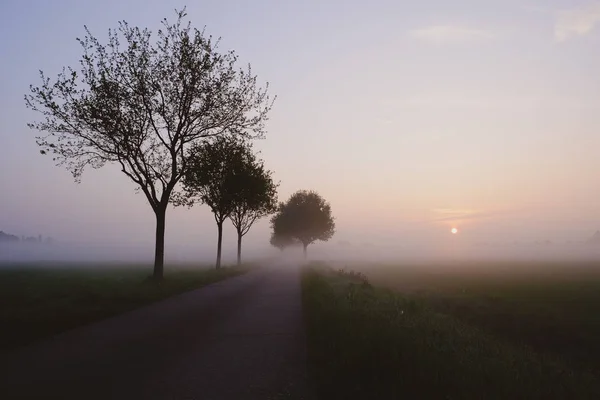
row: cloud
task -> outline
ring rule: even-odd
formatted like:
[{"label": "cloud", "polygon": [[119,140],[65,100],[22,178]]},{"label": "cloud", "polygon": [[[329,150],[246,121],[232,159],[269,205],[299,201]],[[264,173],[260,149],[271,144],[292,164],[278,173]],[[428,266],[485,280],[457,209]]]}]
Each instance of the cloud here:
[{"label": "cloud", "polygon": [[436,222],[441,221],[447,221],[459,219],[469,219],[476,218],[484,213],[478,210],[466,209],[434,209],[430,210],[437,216],[432,220]]},{"label": "cloud", "polygon": [[493,39],[496,35],[489,31],[465,27],[448,25],[438,25],[417,29],[410,31],[410,36],[416,39],[436,44],[448,44],[480,42]]},{"label": "cloud", "polygon": [[600,2],[595,2],[584,6],[567,10],[563,10],[556,12],[556,20],[554,30],[554,34],[557,41],[562,42],[576,36],[584,36],[590,33],[596,25],[600,23]]},{"label": "cloud", "polygon": [[487,211],[468,209],[433,209],[432,212],[438,216],[430,221],[435,222],[456,221],[473,220],[478,220],[496,217],[497,216],[506,214],[509,211],[503,210],[499,210]]}]

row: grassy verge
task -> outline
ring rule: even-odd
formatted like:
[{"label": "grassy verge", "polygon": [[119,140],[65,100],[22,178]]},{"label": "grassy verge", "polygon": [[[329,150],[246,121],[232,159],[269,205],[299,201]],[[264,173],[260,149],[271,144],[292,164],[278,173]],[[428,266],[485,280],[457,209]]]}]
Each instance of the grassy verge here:
[{"label": "grassy verge", "polygon": [[164,281],[158,284],[148,278],[148,270],[140,268],[46,268],[23,267],[23,268],[0,269],[0,351],[5,351],[60,332],[133,309],[168,297],[246,272],[248,268],[241,268],[166,270]]},{"label": "grassy verge", "polygon": [[600,398],[600,378],[590,373],[571,369],[559,360],[533,353],[528,347],[507,342],[463,322],[452,316],[436,312],[420,301],[403,297],[389,290],[373,287],[361,276],[313,267],[305,270],[303,276],[303,300],[305,308],[309,351],[309,371],[319,399],[392,399],[403,398],[468,399],[531,399]]}]

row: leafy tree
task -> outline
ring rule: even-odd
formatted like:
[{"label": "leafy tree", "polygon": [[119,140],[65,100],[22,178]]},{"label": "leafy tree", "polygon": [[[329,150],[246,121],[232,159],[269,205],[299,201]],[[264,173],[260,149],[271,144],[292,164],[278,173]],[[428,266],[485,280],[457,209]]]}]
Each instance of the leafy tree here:
[{"label": "leafy tree", "polygon": [[185,10],[177,12],[177,20],[173,23],[163,20],[162,27],[154,37],[151,31],[130,26],[123,20],[116,30],[109,30],[108,42],[104,45],[86,28],[86,37],[78,40],[84,51],[78,68],[66,67],[53,82],[41,71],[41,86],[30,86],[31,91],[25,98],[27,106],[44,117],[41,122],[30,123],[30,127],[47,134],[36,139],[42,154],[52,153],[57,165],[67,167],[78,183],[86,167],[99,168],[108,163],[116,163],[125,175],[143,192],[156,216],[156,236],[154,277],[159,279],[163,277],[164,243],[166,211],[175,187],[188,170],[185,154],[196,142],[223,135],[257,137],[264,135],[264,124],[272,104],[267,94],[267,87],[259,88],[250,68],[238,70],[235,66],[237,58],[234,52],[218,53],[218,41],[185,23]]},{"label": "leafy tree", "polygon": [[287,236],[277,235],[273,232],[271,235],[270,242],[271,245],[277,248],[282,252],[284,251],[286,247],[288,247],[293,246],[297,244],[297,242],[294,238]]},{"label": "leafy tree", "polygon": [[223,223],[233,211],[239,196],[241,178],[245,172],[245,166],[248,150],[247,144],[242,140],[226,136],[221,137],[195,145],[191,149],[187,157],[188,169],[182,181],[184,190],[176,196],[175,205],[186,205],[190,207],[196,204],[204,204],[208,205],[215,218],[218,230],[216,268],[220,268],[221,263]]},{"label": "leafy tree", "polygon": [[308,191],[302,190],[293,194],[286,203],[281,203],[278,212],[272,217],[271,222],[274,236],[284,238],[292,238],[300,241],[303,245],[304,256],[306,257],[307,249],[308,245],[318,240],[325,241],[329,240],[335,233],[335,224],[331,212],[331,206],[319,194],[313,191]]},{"label": "leafy tree", "polygon": [[252,151],[251,147],[249,144],[243,154],[243,159],[240,165],[241,169],[235,176],[236,196],[235,194],[234,205],[229,217],[237,233],[237,264],[241,265],[241,255],[242,239],[248,232],[256,220],[266,216],[275,212],[277,208],[277,187],[272,178],[272,172],[265,169],[263,161],[258,159]]}]

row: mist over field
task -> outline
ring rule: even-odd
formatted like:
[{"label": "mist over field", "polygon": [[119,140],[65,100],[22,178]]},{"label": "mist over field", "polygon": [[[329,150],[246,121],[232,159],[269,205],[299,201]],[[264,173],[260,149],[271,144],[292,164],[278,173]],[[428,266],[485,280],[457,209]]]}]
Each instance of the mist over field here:
[{"label": "mist over field", "polygon": [[[516,1],[482,3],[429,1],[405,7],[402,2],[382,1],[373,2],[305,2],[287,6],[273,2],[211,2],[188,5],[187,12],[192,24],[221,39],[221,49],[236,49],[242,64],[250,62],[261,86],[267,81],[276,99],[266,127],[266,138],[254,142],[278,186],[280,202],[299,189],[317,190],[331,205],[337,232],[327,244],[310,246],[308,258],[376,261],[485,259],[585,259],[597,257],[597,250],[581,245],[600,228],[598,136],[600,91],[595,2],[557,0],[551,4],[535,1],[527,7]],[[57,238],[54,247],[1,246],[1,260],[152,261],[156,221],[145,197],[114,163],[86,171],[78,185],[68,171],[54,166],[52,158],[41,156],[28,122],[40,121],[39,115],[25,107],[23,97],[42,69],[52,78],[67,65],[78,65],[81,49],[75,38],[82,36],[84,24],[103,41],[108,28],[123,19],[156,32],[162,19],[184,4],[105,1],[74,8],[67,4],[37,2],[32,15],[16,0],[1,3],[3,21],[0,48],[3,57],[0,102],[0,171],[0,186],[2,190],[0,230],[14,235],[41,235]],[[201,205],[167,210],[165,261],[212,261],[216,250],[216,225],[209,208]],[[244,239],[243,252],[250,258],[279,253],[269,245],[270,224],[263,218]],[[224,229],[223,262],[231,262],[235,249],[235,233],[227,222]],[[298,35],[310,26],[309,36]]]},{"label": "mist over field", "polygon": [[[145,244],[86,243],[66,242],[62,243],[44,244],[37,245],[28,243],[0,244],[0,267],[13,265],[10,263],[24,263],[35,262],[41,264],[49,262],[56,266],[58,262],[66,262],[73,266],[80,265],[84,267],[88,264],[110,263],[112,265],[121,263],[125,265],[140,264],[148,268],[153,262],[154,247],[151,243]],[[165,262],[170,265],[176,265],[181,264],[191,266],[195,265],[200,266],[213,265],[215,258],[215,251],[213,246],[192,245],[184,246],[173,245],[166,251]],[[277,255],[276,251],[266,246],[258,247],[245,249],[246,261],[252,261],[258,259],[264,259],[272,254]],[[223,252],[223,264],[234,264],[236,259],[235,246]]]},{"label": "mist over field", "polygon": [[[395,243],[391,238],[381,243],[370,241],[358,241],[354,243],[343,240],[315,244],[310,247],[308,259],[315,261],[327,261],[337,265],[375,265],[379,263],[403,265],[418,264],[430,264],[438,266],[454,264],[458,262],[481,262],[481,268],[490,268],[489,262],[499,261],[505,264],[512,262],[516,264],[529,261],[539,261],[564,262],[567,269],[570,262],[591,261],[600,261],[600,246],[587,240],[558,242],[542,241],[522,242],[518,241],[508,242],[464,241],[457,236],[434,242],[410,242],[410,240],[399,240]],[[57,241],[53,243],[0,243],[0,264],[6,265],[11,262],[27,262],[62,261],[81,264],[102,262],[119,263],[140,263],[148,265],[153,261],[153,243],[83,242],[65,242]],[[204,265],[214,262],[215,246],[214,239],[205,242],[180,244],[174,243],[168,245],[165,255],[165,262],[169,264]],[[243,248],[247,261],[275,258],[302,261],[302,249],[298,246],[288,248],[282,252],[250,236]],[[223,260],[224,264],[234,264],[236,255],[234,237],[232,235],[224,240]]]}]

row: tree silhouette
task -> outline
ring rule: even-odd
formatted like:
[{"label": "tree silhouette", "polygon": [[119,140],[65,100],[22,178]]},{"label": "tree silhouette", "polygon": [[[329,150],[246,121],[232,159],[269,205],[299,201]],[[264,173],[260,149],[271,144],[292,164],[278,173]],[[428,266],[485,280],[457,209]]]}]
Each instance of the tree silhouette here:
[{"label": "tree silhouette", "polygon": [[41,72],[41,86],[30,86],[31,93],[25,96],[27,106],[44,117],[42,121],[28,125],[47,134],[36,139],[42,154],[51,153],[57,165],[67,167],[78,183],[86,167],[99,168],[108,163],[116,163],[144,194],[156,216],[156,236],[154,277],[159,279],[163,277],[165,220],[167,208],[176,185],[188,170],[185,155],[189,147],[200,141],[221,135],[259,137],[264,134],[264,124],[272,104],[267,94],[267,87],[260,89],[249,67],[239,70],[235,68],[237,57],[234,52],[218,53],[218,41],[185,23],[186,10],[178,11],[175,24],[164,20],[154,39],[151,31],[130,26],[123,20],[116,30],[109,30],[108,42],[104,45],[86,28],[86,36],[78,41],[84,50],[79,69],[65,68],[53,82]]},{"label": "tree silhouette", "polygon": [[18,236],[3,232],[4,231],[0,231],[0,243],[5,242],[16,242],[20,241],[20,238]]},{"label": "tree silhouette", "polygon": [[236,173],[233,179],[236,190],[233,208],[229,216],[230,219],[237,232],[237,264],[241,265],[241,255],[242,239],[248,232],[256,220],[273,213],[277,208],[277,187],[272,178],[272,172],[265,169],[263,161],[258,159],[252,151],[251,145],[247,145],[243,154],[243,160],[239,165],[241,168]]},{"label": "tree silhouette", "polygon": [[287,236],[277,235],[273,232],[271,235],[270,242],[271,245],[277,248],[282,252],[288,247],[295,246],[298,242],[294,238]]},{"label": "tree silhouette", "polygon": [[292,238],[300,241],[303,245],[304,256],[306,257],[308,245],[318,240],[325,241],[329,240],[335,233],[335,224],[331,212],[331,207],[319,194],[313,191],[308,191],[302,190],[293,194],[286,203],[281,203],[278,212],[272,217],[271,222],[274,236],[282,238]]},{"label": "tree silhouette", "polygon": [[233,211],[240,192],[240,185],[245,171],[249,149],[247,144],[242,140],[233,137],[221,136],[221,137],[195,145],[191,149],[187,157],[188,169],[182,181],[184,190],[175,197],[175,205],[186,205],[190,207],[196,204],[204,204],[208,205],[215,218],[218,230],[216,268],[220,268],[221,264],[223,223]]}]

